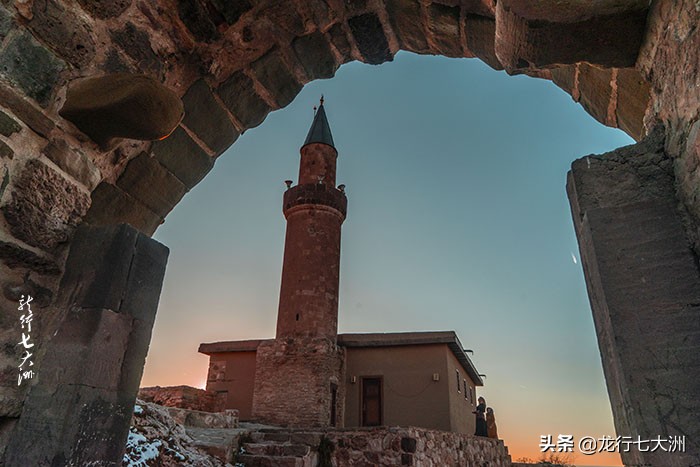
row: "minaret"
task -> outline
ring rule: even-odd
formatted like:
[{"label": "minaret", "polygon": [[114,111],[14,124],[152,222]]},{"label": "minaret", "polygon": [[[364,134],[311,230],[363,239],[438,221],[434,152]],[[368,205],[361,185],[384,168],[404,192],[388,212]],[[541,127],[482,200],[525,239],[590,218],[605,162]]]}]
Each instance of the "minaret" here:
[{"label": "minaret", "polygon": [[328,338],[335,344],[337,335],[341,227],[346,215],[347,200],[343,190],[336,188],[336,162],[338,154],[334,144],[324,107],[322,97],[306,139],[301,149],[298,185],[290,188],[284,193],[283,210],[287,223],[285,246],[276,335],[278,339],[289,337],[315,337]]},{"label": "minaret", "polygon": [[298,185],[294,186],[287,180],[288,187],[283,200],[283,210],[287,224],[277,324],[276,339],[262,342],[257,347],[252,413],[255,420],[273,425],[308,427],[343,426],[344,396],[344,351],[337,344],[338,298],[341,227],[346,215],[347,200],[342,186],[336,187],[335,182],[337,154],[321,97],[320,103],[301,151]]}]

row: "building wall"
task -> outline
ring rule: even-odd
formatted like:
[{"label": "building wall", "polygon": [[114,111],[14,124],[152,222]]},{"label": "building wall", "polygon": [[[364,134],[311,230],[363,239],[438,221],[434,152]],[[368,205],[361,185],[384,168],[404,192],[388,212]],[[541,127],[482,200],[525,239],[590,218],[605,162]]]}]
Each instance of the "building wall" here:
[{"label": "building wall", "polygon": [[472,466],[511,467],[511,459],[507,448],[502,440],[496,440],[483,437],[476,437],[469,434],[437,431],[413,427],[395,427],[351,430],[338,430],[327,432],[323,435],[334,445],[331,455],[332,464],[347,467],[382,466],[397,466],[401,465],[430,467],[455,466]]},{"label": "building wall", "polygon": [[[447,386],[450,382],[446,356],[447,346],[442,344],[430,345],[386,347],[360,348],[346,348],[346,367],[345,380],[346,388],[345,411],[345,427],[361,426],[361,377],[381,376],[383,380],[383,424],[389,426],[418,426],[449,431],[452,427],[448,398],[448,392],[453,386]],[[439,374],[439,381],[433,381],[433,373]],[[357,378],[355,383],[351,383],[353,375]]]},{"label": "building wall", "polygon": [[343,426],[343,415],[337,400],[343,400],[344,395],[342,391],[344,351],[329,339],[294,338],[262,342],[258,347],[257,352],[253,414],[256,421],[277,426],[302,427],[328,427],[331,421],[331,384],[337,385],[339,390],[336,402],[336,425]]},{"label": "building wall", "polygon": [[225,391],[225,408],[239,410],[239,416],[242,421],[251,419],[256,366],[256,351],[242,351],[237,352],[215,353],[210,355],[210,361],[206,387],[207,391],[220,393]]},{"label": "building wall", "polygon": [[446,355],[447,367],[447,373],[449,381],[449,404],[451,431],[462,433],[475,434],[475,415],[472,413],[475,409],[476,389],[473,382],[462,367],[454,355],[447,346],[444,346],[444,351]]}]

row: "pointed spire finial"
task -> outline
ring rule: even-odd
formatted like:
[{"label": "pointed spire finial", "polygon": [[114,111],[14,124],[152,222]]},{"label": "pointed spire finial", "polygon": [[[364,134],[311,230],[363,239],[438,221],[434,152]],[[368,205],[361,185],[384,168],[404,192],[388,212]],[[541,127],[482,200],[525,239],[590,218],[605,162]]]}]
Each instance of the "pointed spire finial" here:
[{"label": "pointed spire finial", "polygon": [[330,127],[327,120],[324,105],[323,106],[325,100],[323,95],[321,95],[319,107],[314,107],[314,119],[305,141],[304,145],[312,143],[324,143],[334,147],[333,140],[331,134]]}]

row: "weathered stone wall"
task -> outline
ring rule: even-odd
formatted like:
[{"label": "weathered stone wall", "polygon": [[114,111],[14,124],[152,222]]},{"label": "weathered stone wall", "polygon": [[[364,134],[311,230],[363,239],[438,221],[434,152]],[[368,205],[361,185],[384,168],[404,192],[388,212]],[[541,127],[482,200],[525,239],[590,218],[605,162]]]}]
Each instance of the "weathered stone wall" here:
[{"label": "weathered stone wall", "polygon": [[329,426],[331,411],[331,383],[338,387],[336,406],[337,426],[343,426],[344,376],[344,357],[342,349],[328,339],[308,339],[296,338],[262,342],[258,347],[256,361],[255,386],[253,400],[253,419],[276,426],[317,427]]},{"label": "weathered stone wall", "polygon": [[168,249],[127,225],[106,227],[80,226],[67,259],[68,268],[62,279],[60,293],[55,306],[58,325],[53,337],[35,357],[43,366],[34,365],[37,375],[25,383],[30,388],[16,428],[10,435],[4,460],[8,466],[89,465],[113,465],[122,455],[128,432],[128,426],[142,375],[163,280]]},{"label": "weathered stone wall", "polygon": [[158,386],[154,387],[139,388],[138,396],[141,400],[164,406],[181,408],[185,409],[209,412],[220,412],[224,410],[224,400],[215,393],[188,386],[161,387]]},{"label": "weathered stone wall", "polygon": [[700,367],[700,275],[695,253],[683,227],[689,215],[676,199],[672,161],[663,150],[663,133],[655,132],[642,142],[601,156],[591,156],[575,161],[569,174],[568,188],[604,370],[618,435],[645,439],[685,437],[685,452],[642,451],[635,449],[621,454],[627,466],[659,465],[683,467],[700,462],[700,426],[696,414],[700,413],[700,380],[691,369]]},{"label": "weathered stone wall", "polygon": [[463,434],[410,427],[406,428],[390,428],[383,428],[348,431],[331,431],[325,435],[336,445],[331,457],[337,465],[350,466],[378,465],[387,466],[408,466],[427,467],[488,465],[494,467],[510,467],[511,460],[503,441]]},{"label": "weathered stone wall", "polygon": [[[364,466],[471,467],[487,465],[493,467],[510,467],[511,461],[507,448],[501,440],[451,432],[411,427],[375,427],[371,428],[339,429],[328,429],[320,431],[296,430],[289,431],[275,430],[251,433],[250,438],[260,447],[265,443],[286,443],[307,445],[314,451],[318,452],[318,459],[329,461],[334,465],[345,467]],[[273,463],[261,465],[277,465]]]}]

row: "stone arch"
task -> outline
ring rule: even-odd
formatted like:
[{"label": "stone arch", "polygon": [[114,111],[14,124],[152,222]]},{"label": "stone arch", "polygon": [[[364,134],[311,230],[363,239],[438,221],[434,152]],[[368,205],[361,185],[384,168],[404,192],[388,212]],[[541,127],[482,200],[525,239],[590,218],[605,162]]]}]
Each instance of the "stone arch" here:
[{"label": "stone arch", "polygon": [[[158,0],[152,3],[141,0],[98,1],[33,0],[0,7],[0,179],[2,307],[9,310],[23,292],[39,297],[49,319],[40,334],[48,339],[63,320],[62,312],[52,309],[61,292],[59,281],[71,275],[65,259],[77,225],[108,226],[124,222],[150,236],[180,199],[212,169],[216,160],[245,130],[260,125],[270,111],[286,106],[309,80],[331,78],[340,65],[354,59],[376,65],[390,60],[400,50],[453,57],[477,57],[493,68],[553,81],[601,123],[624,130],[639,142],[652,127],[659,126],[652,152],[672,157],[673,183],[688,215],[683,218],[687,237],[695,241],[695,222],[700,211],[696,193],[700,97],[694,90],[700,81],[696,51],[700,41],[695,25],[700,17],[691,0],[649,2],[640,0],[589,2],[530,2],[526,0],[321,0],[278,2],[263,0]],[[171,135],[162,141],[119,140],[102,147],[59,114],[72,81],[107,73],[147,74],[181,97],[186,115]],[[8,353],[2,362],[4,378],[0,416],[19,417],[26,389],[10,386],[14,354]],[[14,324],[6,321],[3,333]]]}]

